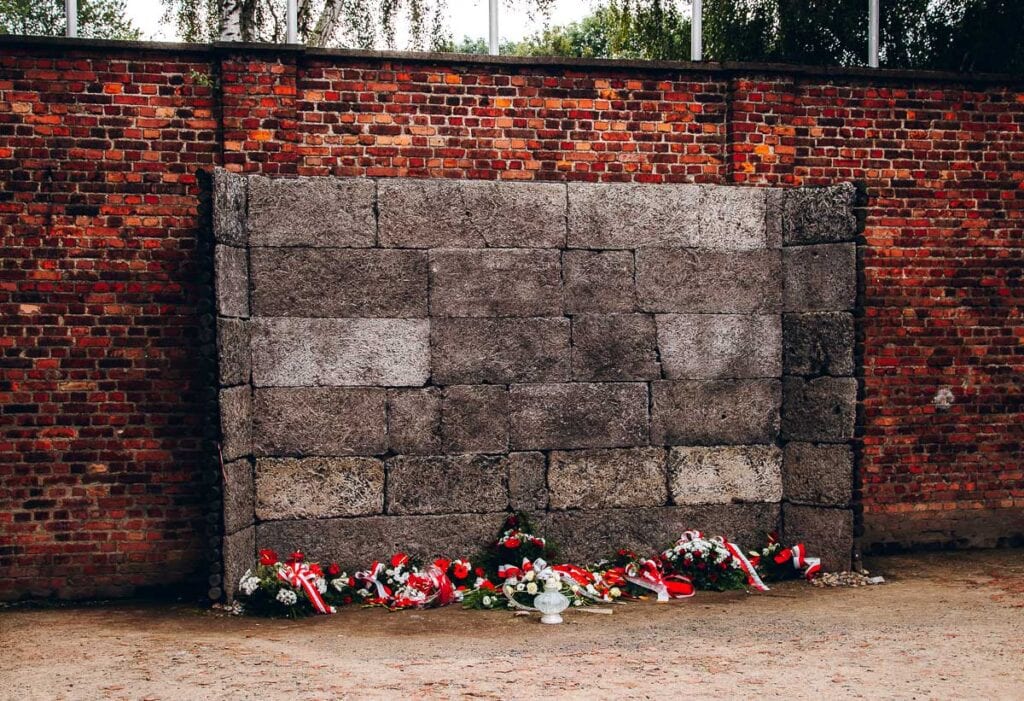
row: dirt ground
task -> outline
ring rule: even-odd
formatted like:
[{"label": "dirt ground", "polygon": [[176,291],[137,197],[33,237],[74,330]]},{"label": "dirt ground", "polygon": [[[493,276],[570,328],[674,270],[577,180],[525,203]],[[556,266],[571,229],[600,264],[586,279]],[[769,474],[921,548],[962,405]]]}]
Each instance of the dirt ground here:
[{"label": "dirt ground", "polygon": [[693,599],[660,605],[645,602],[615,606],[613,615],[569,612],[566,625],[549,627],[506,612],[463,611],[457,608],[402,613],[350,608],[336,615],[297,621],[229,617],[190,606],[147,603],[44,609],[11,608],[0,611],[0,697],[16,699],[128,699],[529,698],[688,698],[727,697],[791,698],[1024,699],[1024,550],[1004,550],[880,558],[867,563],[873,574],[884,574],[888,584],[854,589],[820,589],[795,581],[765,594],[699,592]]}]

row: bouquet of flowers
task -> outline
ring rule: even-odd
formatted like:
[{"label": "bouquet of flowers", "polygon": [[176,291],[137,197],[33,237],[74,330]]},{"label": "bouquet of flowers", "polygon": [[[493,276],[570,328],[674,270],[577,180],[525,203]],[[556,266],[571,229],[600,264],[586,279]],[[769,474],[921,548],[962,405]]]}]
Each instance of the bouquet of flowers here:
[{"label": "bouquet of flowers", "polygon": [[697,589],[711,589],[719,591],[744,588],[749,576],[743,569],[724,539],[707,539],[698,531],[686,531],[674,545],[663,552],[660,557],[667,572],[687,577]]},{"label": "bouquet of flowers", "polygon": [[328,591],[328,584],[323,571],[318,563],[305,563],[304,554],[300,551],[293,552],[286,561],[281,562],[273,549],[260,550],[259,563],[255,569],[247,570],[239,582],[239,598],[243,599],[246,608],[254,612],[272,615],[279,614],[294,618],[312,613],[334,613],[335,608],[323,598]]},{"label": "bouquet of flowers", "polygon": [[525,515],[513,514],[506,519],[501,535],[488,548],[482,558],[484,577],[496,581],[502,581],[509,577],[522,575],[524,563],[532,563],[538,559],[549,561],[554,557],[555,551],[544,538],[534,535]]},{"label": "bouquet of flowers", "polygon": [[816,558],[807,558],[804,545],[800,543],[789,547],[783,547],[780,542],[777,533],[771,531],[768,535],[766,545],[759,551],[751,551],[749,560],[764,581],[777,581],[796,578],[802,576],[809,580],[818,574],[820,570],[820,560]]}]

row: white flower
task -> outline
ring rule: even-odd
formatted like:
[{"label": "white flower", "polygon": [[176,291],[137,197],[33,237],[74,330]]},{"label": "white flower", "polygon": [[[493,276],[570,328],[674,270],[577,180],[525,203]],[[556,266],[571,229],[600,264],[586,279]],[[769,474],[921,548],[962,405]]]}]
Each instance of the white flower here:
[{"label": "white flower", "polygon": [[240,583],[240,589],[244,595],[252,595],[259,587],[260,582],[258,578],[250,575],[242,579]]},{"label": "white flower", "polygon": [[534,571],[531,570],[526,573],[524,577],[525,581],[530,582],[534,580],[536,576]]},{"label": "white flower", "polygon": [[339,577],[331,581],[331,586],[335,588],[335,590],[339,592],[343,591],[347,583],[347,578]]},{"label": "white flower", "polygon": [[521,592],[525,590],[525,586],[523,583],[519,583],[515,585],[515,589],[517,592]]},{"label": "white flower", "polygon": [[533,595],[537,593],[538,589],[536,583],[531,582],[527,584],[526,589],[527,593]]},{"label": "white flower", "polygon": [[614,598],[619,598],[621,595],[621,590],[617,587],[612,587],[609,592],[610,596]]},{"label": "white flower", "polygon": [[394,576],[396,570],[392,569],[388,569],[384,571],[387,576]]},{"label": "white flower", "polygon": [[296,593],[288,589],[281,589],[278,593],[276,599],[281,603],[287,606],[294,605],[297,601]]},{"label": "white flower", "polygon": [[485,607],[489,607],[491,606],[493,602],[493,598],[489,596],[484,596],[482,599],[482,603]]},{"label": "white flower", "polygon": [[577,606],[577,607],[582,605],[582,600],[578,599],[574,599],[573,602],[573,606]]},{"label": "white flower", "polygon": [[370,593],[369,590],[365,588],[362,588],[357,591],[358,595],[362,597],[368,597]]},{"label": "white flower", "polygon": [[314,584],[318,592],[321,594],[325,593],[327,590],[327,583],[325,578],[319,577],[315,577]]}]

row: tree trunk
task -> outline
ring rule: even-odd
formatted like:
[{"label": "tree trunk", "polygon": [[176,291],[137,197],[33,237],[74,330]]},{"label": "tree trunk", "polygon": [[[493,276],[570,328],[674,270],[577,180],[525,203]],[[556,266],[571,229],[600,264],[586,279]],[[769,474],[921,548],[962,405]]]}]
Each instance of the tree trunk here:
[{"label": "tree trunk", "polygon": [[244,0],[222,0],[221,5],[220,28],[220,41],[227,42],[234,42],[243,41],[243,12]]}]

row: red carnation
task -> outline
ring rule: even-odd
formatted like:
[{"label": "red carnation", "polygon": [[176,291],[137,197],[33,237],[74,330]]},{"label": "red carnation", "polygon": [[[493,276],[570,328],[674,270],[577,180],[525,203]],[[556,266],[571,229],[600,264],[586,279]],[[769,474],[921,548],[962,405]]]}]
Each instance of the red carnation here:
[{"label": "red carnation", "polygon": [[319,577],[323,577],[323,571],[318,563],[313,563],[309,565],[309,571],[315,575]]},{"label": "red carnation", "polygon": [[434,565],[443,571],[447,572],[452,563],[448,559],[440,558],[434,561]]},{"label": "red carnation", "polygon": [[356,585],[356,581],[354,577],[349,577],[347,583],[349,587],[355,587]]},{"label": "red carnation", "polygon": [[341,572],[340,566],[336,563],[331,563],[328,567],[327,572],[330,576],[334,577],[338,576]]},{"label": "red carnation", "polygon": [[406,565],[409,561],[409,557],[403,553],[397,553],[392,556],[390,563],[393,568]]},{"label": "red carnation", "polygon": [[304,561],[304,554],[300,551],[294,551],[289,557],[290,562],[300,563]]},{"label": "red carnation", "polygon": [[480,588],[486,590],[491,591],[495,590],[495,585],[488,580],[485,580],[481,583]]},{"label": "red carnation", "polygon": [[470,572],[470,568],[464,563],[459,563],[455,564],[454,569],[454,574],[455,578],[460,579],[464,579],[468,576]]},{"label": "red carnation", "polygon": [[505,543],[505,547],[509,549],[516,549],[520,547],[522,542],[517,538],[509,538]]},{"label": "red carnation", "polygon": [[259,555],[259,560],[261,565],[267,565],[267,566],[275,564],[278,560],[277,554],[272,549],[261,549]]},{"label": "red carnation", "polygon": [[483,567],[477,567],[475,568],[474,573],[479,577],[484,577],[485,575],[485,571]]}]

